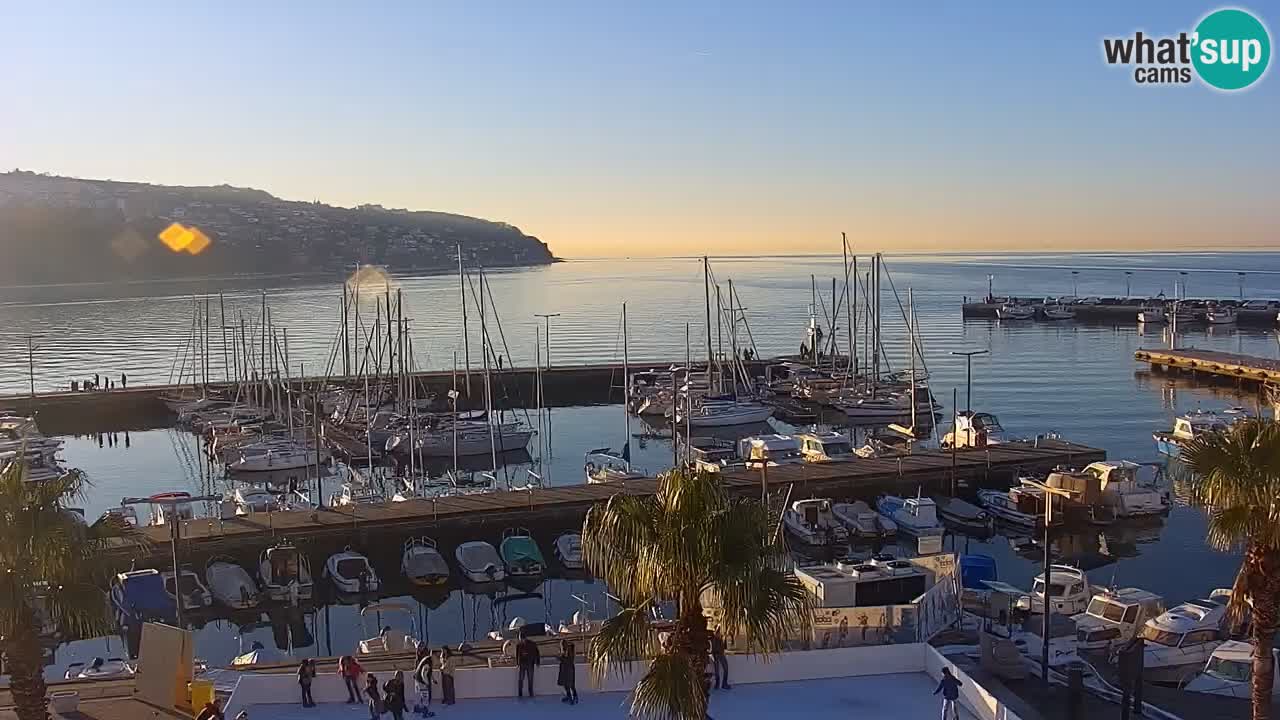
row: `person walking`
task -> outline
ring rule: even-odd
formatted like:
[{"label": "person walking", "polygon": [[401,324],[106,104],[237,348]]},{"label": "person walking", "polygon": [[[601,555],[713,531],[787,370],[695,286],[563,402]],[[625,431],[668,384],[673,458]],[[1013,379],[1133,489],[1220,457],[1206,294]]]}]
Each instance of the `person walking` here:
[{"label": "person walking", "polygon": [[120,380],[120,385],[121,389],[127,388],[127,375],[122,372]]},{"label": "person walking", "polygon": [[424,717],[432,717],[436,714],[430,708],[433,697],[434,669],[434,659],[428,647],[425,643],[419,647],[419,657],[414,673],[415,687],[419,701],[413,710]]},{"label": "person walking", "polygon": [[713,630],[710,634],[709,643],[710,655],[711,653],[715,680],[715,689],[731,689],[727,660],[725,653],[725,645],[723,637],[718,630]]},{"label": "person walking", "polygon": [[385,709],[390,712],[394,720],[404,720],[404,713],[406,709],[405,686],[402,671],[396,670],[391,679],[387,681],[383,688],[385,698],[384,703]]},{"label": "person walking", "polygon": [[576,690],[575,663],[575,653],[573,643],[566,639],[560,642],[560,652],[558,656],[558,684],[564,688],[565,697],[561,701],[570,704],[578,704],[578,694]]},{"label": "person walking", "polygon": [[947,720],[950,714],[951,720],[958,720],[959,716],[957,702],[959,698],[959,688],[963,685],[952,673],[949,667],[943,667],[942,672],[942,677],[933,694],[937,696],[940,692],[943,696],[942,711],[942,720]]},{"label": "person walking", "polygon": [[535,670],[540,661],[540,654],[537,644],[530,638],[526,636],[519,641],[516,650],[516,657],[518,668],[518,678],[517,683],[518,697],[523,697],[524,688],[527,683],[529,697],[534,698],[534,680]]},{"label": "person walking", "polygon": [[365,693],[368,699],[368,707],[371,720],[376,720],[384,713],[384,703],[380,694],[378,682],[376,676],[371,673],[366,676],[366,684]]},{"label": "person walking", "polygon": [[339,659],[338,668],[349,695],[348,704],[357,703],[362,693],[358,682],[360,675],[364,672],[362,667],[353,656],[345,655]]},{"label": "person walking", "polygon": [[453,661],[450,649],[446,646],[443,646],[440,651],[440,663],[439,667],[441,676],[442,700],[442,704],[447,705],[451,705],[455,704],[454,690]]},{"label": "person walking", "polygon": [[314,707],[315,705],[311,692],[312,684],[316,674],[315,668],[311,659],[304,658],[299,665],[297,671],[298,681],[301,689],[302,701],[303,707]]}]

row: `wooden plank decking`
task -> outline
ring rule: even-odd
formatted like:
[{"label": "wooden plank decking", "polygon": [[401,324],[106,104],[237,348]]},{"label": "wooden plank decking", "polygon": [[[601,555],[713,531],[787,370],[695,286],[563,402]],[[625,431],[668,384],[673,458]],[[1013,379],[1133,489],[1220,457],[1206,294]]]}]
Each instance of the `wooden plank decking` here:
[{"label": "wooden plank decking", "polygon": [[1135,352],[1135,360],[1149,363],[1153,369],[1159,369],[1202,373],[1225,378],[1254,382],[1280,382],[1280,360],[1193,348],[1184,348],[1171,350],[1153,349],[1141,349]]}]

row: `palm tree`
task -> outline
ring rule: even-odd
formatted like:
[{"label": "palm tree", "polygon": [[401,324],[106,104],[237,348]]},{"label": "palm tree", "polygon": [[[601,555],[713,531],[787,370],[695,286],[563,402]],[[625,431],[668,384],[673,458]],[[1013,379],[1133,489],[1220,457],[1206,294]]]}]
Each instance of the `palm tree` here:
[{"label": "palm tree", "polygon": [[1252,642],[1254,649],[1251,688],[1254,720],[1266,720],[1270,717],[1273,683],[1273,639],[1280,609],[1280,424],[1264,420],[1246,420],[1238,423],[1227,431],[1202,435],[1187,443],[1181,450],[1180,458],[1185,470],[1192,474],[1187,480],[1192,503],[1206,510],[1209,520],[1208,543],[1219,550],[1244,549],[1244,557],[1234,583],[1230,611],[1232,619],[1238,622],[1247,608],[1251,613]]},{"label": "palm tree", "polygon": [[[710,634],[703,603],[718,605],[723,615],[720,629],[726,638],[745,636],[748,651],[767,653],[779,650],[787,639],[812,633],[812,606],[806,589],[783,567],[784,553],[775,539],[775,524],[761,502],[731,499],[712,475],[677,469],[660,476],[656,496],[641,497],[619,494],[588,512],[583,531],[584,558],[589,569],[604,580],[622,607],[617,615],[607,620],[587,650],[593,674],[597,679],[643,658],[651,659],[632,696],[632,711],[636,716],[664,720],[704,720],[708,702],[706,675]],[[674,603],[678,615],[662,639],[649,620],[661,603]]]},{"label": "palm tree", "polygon": [[132,528],[119,519],[102,519],[88,526],[81,515],[67,506],[81,496],[87,484],[84,475],[75,470],[58,479],[39,482],[26,482],[23,463],[10,463],[0,471],[0,644],[5,656],[12,696],[18,720],[47,720],[46,686],[43,677],[41,631],[46,625],[57,628],[70,638],[99,636],[111,631],[103,591],[92,582],[109,537],[137,538]]}]

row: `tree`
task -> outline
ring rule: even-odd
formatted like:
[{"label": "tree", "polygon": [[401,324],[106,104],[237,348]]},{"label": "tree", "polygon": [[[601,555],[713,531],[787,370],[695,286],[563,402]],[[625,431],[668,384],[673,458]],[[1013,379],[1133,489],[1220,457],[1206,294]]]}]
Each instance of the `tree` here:
[{"label": "tree", "polygon": [[1180,454],[1181,464],[1190,475],[1187,480],[1192,503],[1204,509],[1208,515],[1208,543],[1219,550],[1244,549],[1244,556],[1235,580],[1229,612],[1233,622],[1238,623],[1246,610],[1251,611],[1251,631],[1254,650],[1251,686],[1254,720],[1267,720],[1270,716],[1273,682],[1273,639],[1280,609],[1280,424],[1264,420],[1245,420],[1224,432],[1203,434],[1184,445]]},{"label": "tree", "polygon": [[57,479],[39,482],[27,482],[23,463],[9,463],[0,473],[0,646],[4,653],[15,710],[19,720],[45,720],[48,716],[42,657],[41,636],[44,626],[56,628],[70,638],[94,637],[111,632],[104,592],[93,583],[95,571],[103,565],[102,554],[111,537],[135,541],[138,536],[121,518],[103,518],[89,526],[68,504],[81,497],[87,481],[79,471],[73,471]]},{"label": "tree", "polygon": [[[704,720],[708,702],[707,669],[709,634],[703,603],[715,603],[723,613],[720,630],[728,638],[745,637],[748,651],[766,653],[780,650],[787,639],[812,633],[812,609],[809,593],[784,566],[785,553],[775,539],[775,523],[761,502],[730,498],[713,475],[677,469],[660,476],[656,496],[641,497],[619,494],[588,512],[583,531],[584,558],[590,571],[605,580],[622,607],[618,614],[607,620],[587,649],[593,675],[599,678],[648,657],[648,667],[632,695],[632,711],[636,716],[664,720]],[[674,624],[661,640],[650,616],[664,602],[676,607]]]}]

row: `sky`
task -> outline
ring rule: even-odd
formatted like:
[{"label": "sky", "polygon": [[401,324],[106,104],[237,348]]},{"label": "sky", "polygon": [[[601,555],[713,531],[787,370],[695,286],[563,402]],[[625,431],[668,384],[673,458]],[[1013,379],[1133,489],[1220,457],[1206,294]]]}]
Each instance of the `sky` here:
[{"label": "sky", "polygon": [[[0,166],[75,176],[189,185],[228,184],[261,188],[283,198],[457,212],[511,223],[547,242],[560,257],[839,252],[842,231],[859,251],[1073,250],[1276,247],[1280,215],[1275,183],[1280,162],[1280,78],[1274,68],[1250,90],[1226,95],[1201,85],[1138,87],[1130,70],[1104,64],[1101,38],[1188,31],[1218,5],[1186,2],[1076,3],[666,2],[328,2],[41,2],[0,0]],[[1253,8],[1276,36],[1280,15],[1261,3]]]}]

